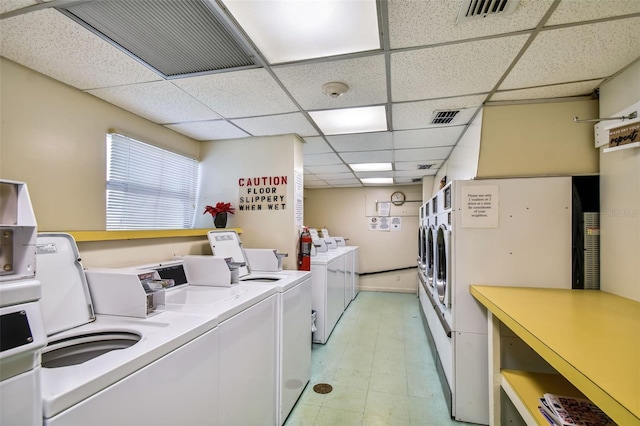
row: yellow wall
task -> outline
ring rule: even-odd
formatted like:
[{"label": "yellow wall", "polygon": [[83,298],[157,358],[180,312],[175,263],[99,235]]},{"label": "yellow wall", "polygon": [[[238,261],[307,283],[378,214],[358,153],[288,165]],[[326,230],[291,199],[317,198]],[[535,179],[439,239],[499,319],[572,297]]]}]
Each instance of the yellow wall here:
[{"label": "yellow wall", "polygon": [[1,83],[0,99],[2,124],[0,131],[0,178],[26,182],[31,196],[39,231],[84,230],[105,230],[106,134],[109,128],[115,128],[121,132],[148,142],[195,158],[199,158],[199,143],[164,127],[153,123],[85,93],[0,57]]},{"label": "yellow wall", "polygon": [[574,117],[589,118],[597,117],[598,112],[598,100],[560,102],[484,107],[482,131],[477,177],[501,177],[559,175],[574,175],[598,173],[598,154],[594,147],[593,127],[572,122]]},{"label": "yellow wall", "polygon": [[[243,231],[241,238],[244,247],[277,249],[281,253],[289,254],[283,263],[285,269],[297,269],[296,256],[298,229],[295,219],[295,181],[294,170],[302,170],[303,153],[301,139],[295,135],[281,135],[283,136],[262,137],[206,142],[202,143],[202,157],[200,167],[201,187],[199,193],[197,210],[203,211],[205,205],[213,205],[217,202],[231,202],[236,209],[235,215],[229,215],[228,227],[241,227]],[[240,187],[238,182],[240,178],[262,177],[287,176],[285,210],[239,211],[239,197],[249,195],[247,191],[248,187]],[[198,214],[196,218],[196,228],[211,227],[211,216]]]},{"label": "yellow wall", "polygon": [[[348,238],[347,245],[360,246],[359,255],[361,273],[381,272],[401,268],[415,268],[417,264],[417,247],[418,213],[422,198],[422,188],[419,184],[409,186],[319,189],[305,189],[305,225],[317,228],[326,227],[332,235]],[[391,215],[402,215],[402,230],[386,232],[370,231],[368,225],[370,216],[375,216],[375,200],[389,200],[391,193],[401,189],[406,195],[407,200],[419,200],[415,202],[406,202],[402,207],[392,207]],[[405,271],[397,271],[382,275],[361,276],[360,289],[412,292],[416,290],[416,268]]]}]

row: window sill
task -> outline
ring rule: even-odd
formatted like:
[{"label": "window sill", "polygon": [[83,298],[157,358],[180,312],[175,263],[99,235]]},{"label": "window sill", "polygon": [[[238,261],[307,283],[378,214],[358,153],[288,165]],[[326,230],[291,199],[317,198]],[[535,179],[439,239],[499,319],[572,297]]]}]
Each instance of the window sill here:
[{"label": "window sill", "polygon": [[[217,229],[184,229],[162,230],[133,230],[111,231],[65,231],[73,236],[76,242],[105,241],[124,240],[150,239],[159,238],[191,237],[206,236],[208,232]],[[241,228],[223,228],[222,230],[233,230],[240,234],[242,233]]]}]

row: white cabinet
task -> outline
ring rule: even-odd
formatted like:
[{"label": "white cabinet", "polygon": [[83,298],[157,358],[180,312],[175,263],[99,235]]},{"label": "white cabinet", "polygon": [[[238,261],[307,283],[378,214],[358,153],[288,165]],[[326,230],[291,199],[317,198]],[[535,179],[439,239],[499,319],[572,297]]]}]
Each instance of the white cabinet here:
[{"label": "white cabinet", "polygon": [[[277,326],[276,322],[277,310],[276,296],[271,296],[220,324],[218,328],[220,336],[219,391],[218,424],[226,426],[235,425],[241,426],[256,425],[273,426],[276,422],[276,374]],[[210,410],[210,417],[215,417],[215,410]],[[179,422],[174,424],[189,424],[189,422]]]},{"label": "white cabinet", "polygon": [[317,330],[313,334],[313,342],[325,344],[327,340],[343,312],[345,307],[345,286],[346,282],[345,267],[345,252],[328,252],[314,257],[311,265],[313,292],[312,309],[317,312],[316,325]]},{"label": "white cabinet", "polygon": [[352,299],[353,292],[354,278],[354,251],[348,250],[345,254],[345,274],[344,309],[346,310]]}]

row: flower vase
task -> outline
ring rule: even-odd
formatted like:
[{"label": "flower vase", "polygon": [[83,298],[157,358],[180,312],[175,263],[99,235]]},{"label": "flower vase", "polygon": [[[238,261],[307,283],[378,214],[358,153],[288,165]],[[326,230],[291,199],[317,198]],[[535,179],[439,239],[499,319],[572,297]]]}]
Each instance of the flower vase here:
[{"label": "flower vase", "polygon": [[227,212],[219,212],[221,213],[217,213],[214,217],[214,224],[216,228],[224,228],[226,227],[227,219]]}]

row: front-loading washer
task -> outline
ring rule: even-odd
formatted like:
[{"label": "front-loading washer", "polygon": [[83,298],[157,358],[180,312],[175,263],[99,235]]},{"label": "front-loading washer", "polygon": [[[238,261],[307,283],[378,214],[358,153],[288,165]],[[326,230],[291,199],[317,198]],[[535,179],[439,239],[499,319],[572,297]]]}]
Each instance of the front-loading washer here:
[{"label": "front-loading washer", "polygon": [[[84,425],[98,422],[113,425],[195,424],[210,421],[211,410],[217,410],[217,370],[209,357],[217,357],[218,338],[216,318],[162,311],[151,312],[147,318],[137,318],[94,314],[94,304],[75,242],[69,234],[44,234],[37,237],[37,267],[36,276],[42,286],[41,305],[48,342],[42,353],[41,391],[44,425]],[[123,295],[113,294],[116,299],[119,295],[123,304],[130,303]]]}]

